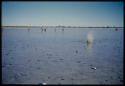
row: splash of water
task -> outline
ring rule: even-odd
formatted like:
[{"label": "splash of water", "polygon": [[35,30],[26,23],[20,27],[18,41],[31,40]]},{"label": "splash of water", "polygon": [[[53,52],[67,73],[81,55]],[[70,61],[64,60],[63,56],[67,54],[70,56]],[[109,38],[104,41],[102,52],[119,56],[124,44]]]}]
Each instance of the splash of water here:
[{"label": "splash of water", "polygon": [[89,32],[87,35],[87,43],[93,43],[93,36],[92,32]]}]

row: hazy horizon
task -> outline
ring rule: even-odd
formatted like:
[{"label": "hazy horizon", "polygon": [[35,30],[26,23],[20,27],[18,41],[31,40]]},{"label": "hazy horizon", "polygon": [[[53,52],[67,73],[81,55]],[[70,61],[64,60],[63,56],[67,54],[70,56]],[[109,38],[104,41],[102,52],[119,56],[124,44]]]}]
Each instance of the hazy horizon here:
[{"label": "hazy horizon", "polygon": [[123,21],[124,18],[123,13],[123,2],[22,2],[11,2],[3,1],[2,4],[2,26],[30,26],[28,25],[35,26],[59,26],[57,25],[66,26],[81,26],[85,27],[90,26],[100,27],[105,26],[111,26],[122,27],[124,26]]}]

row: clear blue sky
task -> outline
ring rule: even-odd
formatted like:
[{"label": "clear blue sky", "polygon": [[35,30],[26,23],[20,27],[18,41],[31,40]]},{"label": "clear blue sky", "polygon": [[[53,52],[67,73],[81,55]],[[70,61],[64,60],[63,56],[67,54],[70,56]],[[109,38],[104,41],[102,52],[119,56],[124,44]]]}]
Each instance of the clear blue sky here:
[{"label": "clear blue sky", "polygon": [[123,2],[53,2],[22,2],[13,2],[15,1],[9,2],[10,1],[6,2],[4,2],[6,1],[2,2],[2,25],[53,25],[51,26],[60,25],[64,25],[69,26],[67,25],[74,26],[113,26],[123,26]]}]

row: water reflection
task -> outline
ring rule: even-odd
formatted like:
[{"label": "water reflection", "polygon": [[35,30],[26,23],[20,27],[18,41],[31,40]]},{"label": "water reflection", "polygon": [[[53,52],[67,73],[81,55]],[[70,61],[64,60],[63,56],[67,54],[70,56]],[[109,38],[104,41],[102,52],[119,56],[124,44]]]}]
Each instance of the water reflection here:
[{"label": "water reflection", "polygon": [[92,43],[87,43],[87,49],[91,49],[92,47]]},{"label": "water reflection", "polygon": [[62,28],[62,34],[64,34],[64,28]]},{"label": "water reflection", "polygon": [[43,32],[43,28],[41,26],[41,32]]},{"label": "water reflection", "polygon": [[45,27],[44,32],[46,32],[46,28]]},{"label": "water reflection", "polygon": [[86,42],[87,52],[90,57],[92,53],[93,40],[93,34],[91,30],[89,33],[88,31]]},{"label": "water reflection", "polygon": [[41,32],[46,32],[47,28],[42,28],[41,26]]},{"label": "water reflection", "polygon": [[93,45],[92,43],[86,43],[86,53],[87,57],[93,57],[93,47],[92,49]]},{"label": "water reflection", "polygon": [[62,28],[62,32],[64,32],[64,28]]}]

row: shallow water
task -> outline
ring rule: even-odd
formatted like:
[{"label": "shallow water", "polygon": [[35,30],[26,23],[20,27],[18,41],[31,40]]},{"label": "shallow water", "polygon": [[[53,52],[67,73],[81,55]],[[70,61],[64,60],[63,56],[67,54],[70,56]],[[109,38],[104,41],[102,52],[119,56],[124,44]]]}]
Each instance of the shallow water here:
[{"label": "shallow water", "polygon": [[[60,28],[54,29],[56,28],[47,28],[46,31],[42,30],[38,28],[31,28],[29,31],[27,28],[23,29],[21,28],[15,29],[11,28],[7,29],[6,28],[2,30],[2,83],[7,84],[39,84],[43,83],[52,84],[123,84],[123,29],[119,29],[118,31],[114,31],[116,30],[110,28],[108,29],[100,29],[94,28],[90,29],[86,28],[80,28],[82,29],[77,28],[73,29],[69,28],[65,28],[64,30]],[[87,35],[91,30],[93,38],[93,42],[92,44],[88,44],[86,43],[87,39]]]}]

